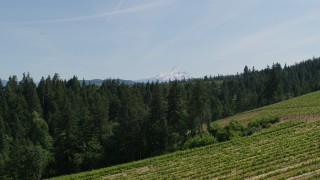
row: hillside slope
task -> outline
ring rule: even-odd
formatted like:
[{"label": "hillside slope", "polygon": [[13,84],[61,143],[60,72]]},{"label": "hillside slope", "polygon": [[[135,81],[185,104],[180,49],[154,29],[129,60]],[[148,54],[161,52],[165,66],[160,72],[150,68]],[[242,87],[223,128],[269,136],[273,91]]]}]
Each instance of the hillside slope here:
[{"label": "hillside slope", "polygon": [[315,120],[320,119],[320,90],[315,92],[311,93],[291,99],[267,106],[249,111],[238,114],[234,116],[219,120],[217,122],[222,125],[227,124],[232,120],[240,121],[244,123],[248,122],[252,118],[266,114],[273,114],[277,115],[281,117],[282,121],[287,120]]},{"label": "hillside slope", "polygon": [[[250,136],[190,150],[182,151],[139,161],[91,171],[67,176],[58,177],[55,179],[150,179],[169,178],[175,179],[186,178],[194,179],[198,178],[209,179],[283,179],[295,177],[297,179],[315,179],[320,178],[320,120],[318,122],[320,110],[320,91],[262,108],[240,114],[224,120],[219,120],[219,123],[224,124],[232,119],[241,121],[245,123],[249,119],[258,115],[271,113],[276,114],[282,117],[282,123]],[[295,121],[288,121],[292,119]]]}]

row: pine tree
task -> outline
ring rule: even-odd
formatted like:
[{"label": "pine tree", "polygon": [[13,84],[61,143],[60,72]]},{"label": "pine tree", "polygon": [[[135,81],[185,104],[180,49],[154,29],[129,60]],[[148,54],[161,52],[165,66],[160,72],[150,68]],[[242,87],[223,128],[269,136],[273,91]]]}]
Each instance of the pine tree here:
[{"label": "pine tree", "polygon": [[24,72],[22,80],[20,82],[19,86],[20,86],[22,90],[22,94],[24,97],[26,101],[28,107],[29,117],[30,119],[32,116],[32,114],[34,111],[40,114],[42,114],[42,111],[38,96],[36,88],[36,85],[31,77],[29,73],[26,76]]},{"label": "pine tree", "polygon": [[1,115],[0,117],[0,179],[9,179],[7,169],[8,164],[10,161],[9,155],[10,153],[10,144],[12,140],[12,139],[7,133],[7,131],[4,120],[3,119]]},{"label": "pine tree", "polygon": [[17,76],[12,76],[14,77],[10,77],[6,87],[5,90],[6,97],[8,105],[8,111],[6,114],[5,120],[8,125],[9,131],[8,133],[15,139],[25,139],[27,131],[30,127],[30,123],[27,119],[26,113],[27,109],[27,105],[25,100],[23,96],[21,95],[21,91],[18,85]]},{"label": "pine tree", "polygon": [[6,98],[5,89],[5,88],[2,83],[0,78],[0,115],[1,117],[5,117],[7,112],[8,112],[8,106]]},{"label": "pine tree", "polygon": [[221,102],[218,97],[212,97],[211,100],[211,110],[212,120],[216,120],[221,118],[222,116],[223,110],[223,106]]},{"label": "pine tree", "polygon": [[184,98],[183,94],[183,90],[181,84],[177,82],[179,81],[175,81],[171,83],[171,85],[168,97],[168,110],[167,117],[169,129],[170,139],[170,144],[174,146],[178,146],[179,145],[185,140],[187,133],[187,122],[188,116],[187,112]]},{"label": "pine tree", "polygon": [[117,140],[118,144],[118,155],[120,161],[130,161],[140,159],[146,155],[143,154],[145,146],[143,130],[142,128],[147,116],[147,112],[143,102],[142,97],[139,91],[134,87],[130,87],[126,85],[122,85],[120,89],[119,96],[121,103],[119,114],[119,118],[117,122],[119,123],[119,128],[115,136]]},{"label": "pine tree", "polygon": [[90,111],[92,119],[92,128],[91,130],[93,134],[93,136],[97,138],[101,144],[103,144],[111,134],[111,123],[109,123],[109,119],[108,115],[109,109],[108,105],[108,101],[107,99],[102,97],[99,92],[95,91],[97,92],[92,92],[91,97],[88,98],[89,111]]},{"label": "pine tree", "polygon": [[58,107],[58,111],[53,115],[53,119],[55,126],[55,134],[54,139],[55,137],[54,147],[55,147],[54,151],[55,155],[56,167],[59,173],[59,174],[63,174],[77,172],[79,169],[80,164],[75,157],[75,156],[78,151],[78,140],[77,136],[78,130],[76,115],[74,110],[73,110],[69,95],[73,93],[65,90],[64,91],[61,82],[57,81],[55,85],[56,85],[57,90],[61,90],[56,92],[56,96]]},{"label": "pine tree", "polygon": [[160,154],[167,149],[168,145],[168,128],[166,116],[166,111],[167,111],[165,99],[164,99],[161,85],[157,82],[154,86],[154,89],[152,95],[151,108],[149,116],[148,121],[145,128],[146,130],[146,136],[148,147],[148,153],[152,155],[156,154]]},{"label": "pine tree", "polygon": [[[54,106],[54,92],[52,79],[49,75],[46,79],[43,78],[41,79],[37,88],[37,91],[40,103],[43,111],[43,115],[42,116],[45,120],[49,120],[49,114],[51,114],[56,110]],[[49,125],[50,127],[50,124]]]},{"label": "pine tree", "polygon": [[195,85],[193,89],[192,100],[191,98],[190,105],[190,118],[189,129],[196,134],[196,132],[202,133],[203,131],[203,126],[206,122],[208,128],[210,125],[211,119],[211,115],[209,103],[210,97],[209,99],[208,91],[203,81],[202,80],[198,80]]},{"label": "pine tree", "polygon": [[282,96],[282,90],[281,73],[282,69],[280,65],[281,64],[273,64],[272,68],[270,69],[267,68],[267,80],[265,84],[265,89],[264,94],[267,104],[270,104],[278,101],[281,100]]}]

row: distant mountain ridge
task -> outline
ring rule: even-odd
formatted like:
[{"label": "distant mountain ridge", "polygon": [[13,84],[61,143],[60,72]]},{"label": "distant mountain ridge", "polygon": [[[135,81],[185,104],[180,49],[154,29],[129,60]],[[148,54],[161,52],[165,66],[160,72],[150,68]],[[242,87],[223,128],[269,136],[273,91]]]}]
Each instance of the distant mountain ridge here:
[{"label": "distant mountain ridge", "polygon": [[[106,80],[98,79],[93,79],[91,80],[84,80],[86,84],[94,84],[99,86],[103,84],[102,83]],[[114,80],[119,80],[120,83],[129,84],[134,84],[135,82],[131,80],[115,79],[111,79]],[[83,80],[79,80],[81,84],[83,81]]]},{"label": "distant mountain ridge", "polygon": [[[106,80],[98,79],[93,79],[91,80],[84,80],[87,85],[88,84],[94,84],[99,86],[102,85],[103,81],[104,81]],[[120,83],[129,84],[133,84],[136,82],[131,80],[115,79],[111,79],[113,80],[117,80],[115,81],[119,80]],[[8,81],[6,80],[1,80],[1,82],[3,85],[4,86],[6,85]],[[81,82],[82,84],[83,80],[79,80],[80,84]],[[40,82],[35,82],[36,85],[40,84],[38,83]]]},{"label": "distant mountain ridge", "polygon": [[[160,74],[150,78],[135,80],[130,80],[116,79],[110,78],[109,80],[115,80],[120,82],[121,83],[128,84],[141,83],[154,82],[158,81],[162,83],[176,80],[180,81],[183,80],[187,80],[195,78],[195,77],[189,74],[185,71],[178,67],[174,67],[170,72],[160,73]],[[92,79],[90,80],[79,80],[80,84],[81,83],[84,81],[85,81],[86,84],[94,84],[100,86],[106,80],[108,80],[108,79]],[[6,85],[8,81],[6,80],[1,80],[1,81],[4,86]],[[39,82],[36,82],[34,83],[38,85]]]},{"label": "distant mountain ridge", "polygon": [[150,78],[137,80],[136,82],[157,82],[155,81],[163,82],[167,82],[177,80],[186,80],[195,78],[193,76],[189,74],[185,71],[178,67],[175,67],[169,72],[162,73],[156,76]]}]

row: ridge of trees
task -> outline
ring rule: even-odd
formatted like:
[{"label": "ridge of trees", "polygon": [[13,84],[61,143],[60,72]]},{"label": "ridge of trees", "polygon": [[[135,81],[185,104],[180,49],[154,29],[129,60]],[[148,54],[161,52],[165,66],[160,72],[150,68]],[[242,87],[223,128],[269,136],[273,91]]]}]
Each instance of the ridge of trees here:
[{"label": "ridge of trees", "polygon": [[182,149],[185,142],[205,131],[205,127],[209,127],[212,121],[245,111],[308,93],[320,89],[320,58],[315,58],[293,65],[283,67],[278,63],[259,71],[245,67],[243,72],[237,75],[208,77],[187,81],[163,83],[138,83],[130,85],[121,83],[117,80],[106,80],[99,86],[79,81],[76,76],[67,81],[61,79],[57,73],[52,77],[42,78],[37,87],[29,74],[24,74],[20,82],[16,76],[11,76],[5,86],[0,82],[0,179],[37,179],[72,173],[133,161]]}]

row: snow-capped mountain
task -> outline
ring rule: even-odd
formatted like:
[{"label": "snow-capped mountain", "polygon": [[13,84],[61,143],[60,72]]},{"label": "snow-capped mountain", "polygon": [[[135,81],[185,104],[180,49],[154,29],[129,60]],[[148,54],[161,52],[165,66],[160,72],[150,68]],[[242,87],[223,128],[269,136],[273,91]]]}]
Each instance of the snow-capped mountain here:
[{"label": "snow-capped mountain", "polygon": [[185,80],[194,78],[194,77],[190,75],[185,71],[182,70],[178,67],[174,67],[171,72],[168,72],[162,73],[158,75],[151,78],[145,79],[141,79],[136,81],[139,82],[155,82],[157,81],[162,82],[166,82],[176,80]]}]

